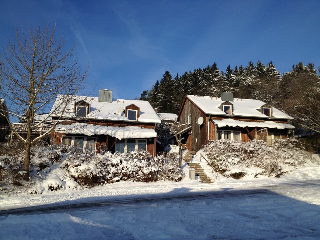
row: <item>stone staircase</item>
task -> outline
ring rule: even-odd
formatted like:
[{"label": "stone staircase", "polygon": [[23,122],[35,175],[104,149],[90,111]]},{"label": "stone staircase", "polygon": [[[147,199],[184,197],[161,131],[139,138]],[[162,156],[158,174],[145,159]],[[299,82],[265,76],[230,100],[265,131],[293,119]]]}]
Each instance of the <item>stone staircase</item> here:
[{"label": "stone staircase", "polygon": [[199,163],[191,163],[193,156],[197,153],[193,151],[188,151],[186,155],[184,156],[184,160],[191,168],[195,169],[196,176],[197,175],[198,175],[200,179],[200,182],[207,183],[213,183],[213,182],[205,173],[203,169]]}]

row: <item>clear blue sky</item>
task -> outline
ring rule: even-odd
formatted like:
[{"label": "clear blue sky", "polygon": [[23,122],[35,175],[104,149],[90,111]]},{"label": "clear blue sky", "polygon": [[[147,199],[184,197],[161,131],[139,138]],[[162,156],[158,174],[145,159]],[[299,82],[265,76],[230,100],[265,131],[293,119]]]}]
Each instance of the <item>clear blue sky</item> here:
[{"label": "clear blue sky", "polygon": [[32,28],[36,26],[57,25],[57,36],[64,35],[66,41],[71,44],[75,43],[79,59],[84,68],[89,63],[89,74],[87,80],[87,93],[91,95],[97,95],[100,88],[113,89],[115,98],[131,99],[139,96],[143,90],[149,90],[156,80],[160,80],[167,69],[174,77],[177,73],[181,75],[186,71],[203,68],[216,62],[221,70],[225,70],[229,63],[233,69],[236,65],[247,65],[250,60],[255,63],[259,60],[266,64],[272,60],[279,71],[283,73],[292,70],[292,65],[302,61],[305,65],[311,61],[318,68],[320,64],[320,1],[302,0],[278,0],[274,1],[252,0],[224,1],[202,0],[180,1],[170,0],[128,1],[79,0],[75,1],[59,0],[0,0],[0,45],[1,49],[7,42],[7,38],[14,39],[15,31],[15,25]]}]

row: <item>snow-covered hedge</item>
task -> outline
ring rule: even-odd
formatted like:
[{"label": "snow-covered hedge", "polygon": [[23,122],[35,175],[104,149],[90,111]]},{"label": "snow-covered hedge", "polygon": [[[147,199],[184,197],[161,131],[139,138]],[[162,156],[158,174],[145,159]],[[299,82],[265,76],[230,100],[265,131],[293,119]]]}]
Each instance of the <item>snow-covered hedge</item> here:
[{"label": "snow-covered hedge", "polygon": [[77,183],[83,186],[90,186],[121,181],[128,181],[126,180],[141,182],[147,182],[163,180],[180,181],[183,176],[181,171],[178,166],[178,162],[175,155],[169,155],[166,157],[163,155],[153,158],[148,152],[143,151],[141,152],[134,152],[126,154],[115,153],[115,154],[108,152],[102,155],[100,154],[96,155],[78,154],[70,155],[63,163],[60,167],[66,170],[67,174],[73,178]]},{"label": "snow-covered hedge", "polygon": [[84,186],[92,186],[121,181],[132,181],[147,182],[163,180],[178,181],[182,180],[183,174],[178,165],[177,154],[171,154],[158,156],[154,158],[147,152],[133,152],[129,154],[112,153],[96,154],[89,152],[83,153],[76,149],[66,146],[32,146],[30,168],[30,181],[23,181],[23,166],[24,152],[23,148],[16,151],[10,151],[10,147],[3,145],[0,156],[0,190],[9,193],[19,189],[19,187],[30,188],[29,193],[39,194],[45,191],[54,191],[64,189],[73,189],[80,188]]},{"label": "snow-covered hedge", "polygon": [[278,177],[285,172],[284,167],[286,165],[295,167],[304,164],[307,160],[311,158],[310,154],[302,149],[302,145],[296,139],[291,139],[279,140],[281,139],[275,141],[273,146],[269,146],[266,142],[257,140],[251,141],[246,143],[242,142],[237,142],[225,140],[214,141],[205,146],[202,151],[197,154],[201,154],[208,162],[215,172],[221,173],[225,176],[230,176],[236,178],[242,177],[247,173],[239,171],[232,173],[230,170],[236,166],[240,169],[255,167],[262,169],[262,170],[259,174]]}]

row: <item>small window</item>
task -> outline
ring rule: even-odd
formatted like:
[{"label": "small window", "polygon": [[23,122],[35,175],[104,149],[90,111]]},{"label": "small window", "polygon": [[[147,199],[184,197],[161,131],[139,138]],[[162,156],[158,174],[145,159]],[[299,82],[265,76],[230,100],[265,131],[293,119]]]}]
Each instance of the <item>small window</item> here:
[{"label": "small window", "polygon": [[127,139],[127,153],[135,151],[135,147],[136,143],[135,139]]},{"label": "small window", "polygon": [[224,139],[227,140],[231,140],[231,131],[224,131]]},{"label": "small window", "polygon": [[146,140],[138,140],[138,150],[142,151],[146,151]]},{"label": "small window", "polygon": [[230,105],[223,105],[223,110],[226,114],[230,114],[231,116],[232,112],[232,106]]},{"label": "small window", "polygon": [[86,149],[93,151],[94,149],[95,151],[95,138],[88,138],[90,137],[87,138]]},{"label": "small window", "polygon": [[71,142],[72,138],[70,137],[63,137],[62,140],[62,144],[65,145],[71,146]]},{"label": "small window", "polygon": [[267,116],[271,117],[271,108],[263,108],[263,114],[265,114]]},{"label": "small window", "polygon": [[85,106],[77,106],[76,109],[76,117],[86,117],[87,113],[87,107]]},{"label": "small window", "polygon": [[188,115],[188,124],[191,124],[191,115],[192,114]]},{"label": "small window", "polygon": [[82,137],[75,137],[74,145],[76,148],[80,148],[83,149],[84,138]]},{"label": "small window", "polygon": [[124,153],[125,147],[125,142],[124,138],[123,140],[118,140],[117,138],[115,149],[115,151],[120,153]]},{"label": "small window", "polygon": [[137,111],[135,110],[128,110],[128,119],[131,120],[136,121],[137,119]]},{"label": "small window", "polygon": [[235,131],[233,133],[233,140],[239,142],[241,142],[241,132]]},{"label": "small window", "polygon": [[218,131],[217,134],[218,132],[218,140],[223,139],[222,135],[222,131]]}]

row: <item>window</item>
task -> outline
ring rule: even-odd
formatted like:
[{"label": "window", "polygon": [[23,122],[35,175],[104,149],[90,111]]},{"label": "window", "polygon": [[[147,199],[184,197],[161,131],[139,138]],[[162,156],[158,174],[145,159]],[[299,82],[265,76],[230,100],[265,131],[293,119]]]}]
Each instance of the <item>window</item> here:
[{"label": "window", "polygon": [[87,113],[87,106],[77,106],[76,109],[76,117],[86,117]]},{"label": "window", "polygon": [[147,146],[146,140],[138,140],[138,150],[142,151],[146,151],[146,144]]},{"label": "window", "polygon": [[226,114],[230,114],[231,116],[232,112],[232,105],[223,105],[223,110]]},{"label": "window", "polygon": [[240,143],[241,139],[241,132],[239,131],[224,130],[221,130],[217,131],[218,135],[218,140],[223,139],[233,141],[239,141]]},{"label": "window", "polygon": [[135,147],[136,143],[135,139],[127,139],[127,152],[131,152],[135,151]]},{"label": "window", "polygon": [[224,131],[224,139],[229,140],[231,140],[231,131]]},{"label": "window", "polygon": [[123,153],[127,153],[140,150],[141,151],[146,151],[147,147],[147,140],[143,139],[125,139],[121,140],[117,140],[115,150],[117,152]]},{"label": "window", "polygon": [[86,143],[86,149],[90,150],[91,151],[95,150],[95,138],[87,138]]},{"label": "window", "polygon": [[92,137],[81,137],[67,136],[63,136],[62,140],[62,144],[64,145],[73,146],[80,149],[85,150],[87,150],[85,149],[93,151],[97,148],[95,148],[96,144],[96,138]]},{"label": "window", "polygon": [[62,144],[65,145],[71,146],[71,144],[72,138],[70,137],[63,137],[62,140]]},{"label": "window", "polygon": [[116,142],[115,151],[120,153],[124,153],[125,151],[125,144],[126,146],[125,141],[125,139],[121,139],[123,140],[117,140]]},{"label": "window", "polygon": [[83,149],[84,143],[84,138],[82,137],[76,137],[75,136],[74,145],[76,148],[80,148]]},{"label": "window", "polygon": [[234,131],[233,134],[233,140],[236,141],[241,142],[241,132],[237,131]]},{"label": "window", "polygon": [[192,114],[188,115],[188,124],[191,124],[191,115]]},{"label": "window", "polygon": [[271,117],[271,108],[263,108],[263,114],[265,114],[267,116]]},{"label": "window", "polygon": [[135,110],[128,110],[128,119],[131,120],[136,121],[137,119],[137,111]]}]

